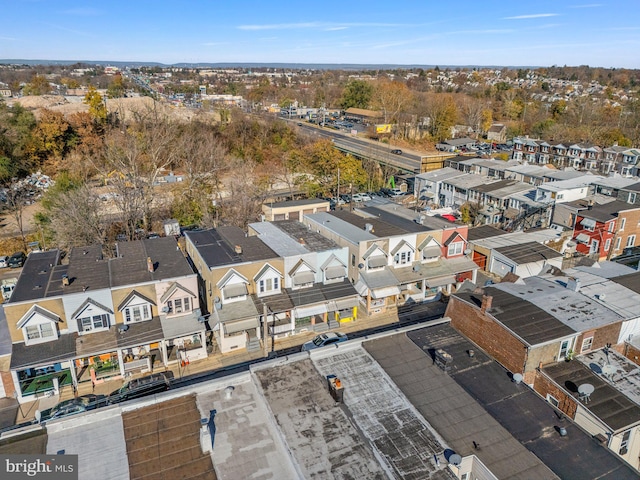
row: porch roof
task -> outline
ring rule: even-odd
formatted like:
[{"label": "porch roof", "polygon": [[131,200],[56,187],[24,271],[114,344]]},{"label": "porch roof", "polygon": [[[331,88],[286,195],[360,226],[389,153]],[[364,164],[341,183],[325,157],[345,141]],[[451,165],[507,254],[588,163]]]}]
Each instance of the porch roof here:
[{"label": "porch roof", "polygon": [[11,369],[15,369],[23,367],[31,367],[44,366],[74,358],[76,355],[76,343],[77,333],[68,334],[62,335],[55,341],[41,343],[34,345],[28,346],[23,343],[14,343],[11,359]]},{"label": "porch roof", "polygon": [[117,324],[105,331],[92,333],[85,335],[78,336],[76,343],[76,356],[81,357],[86,357],[104,353],[112,352],[120,348],[126,348],[136,346],[146,343],[159,341],[164,339],[162,325],[159,317],[153,317],[151,321],[147,321],[127,324],[128,326],[127,330],[123,332],[119,331],[118,327],[124,324]]},{"label": "porch roof", "polygon": [[204,331],[206,328],[205,324],[198,321],[198,316],[192,312],[191,314],[178,317],[169,318],[164,315],[160,316],[160,321],[165,339],[172,339]]}]

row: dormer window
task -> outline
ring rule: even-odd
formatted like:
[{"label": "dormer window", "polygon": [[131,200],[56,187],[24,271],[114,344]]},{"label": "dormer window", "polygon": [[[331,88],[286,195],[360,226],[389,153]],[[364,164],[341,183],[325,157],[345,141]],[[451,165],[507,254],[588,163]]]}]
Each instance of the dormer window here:
[{"label": "dormer window", "polygon": [[308,263],[303,260],[299,260],[293,269],[288,272],[291,278],[292,285],[292,289],[299,289],[311,287],[314,285],[315,279],[315,270]]},{"label": "dormer window", "polygon": [[195,298],[195,294],[178,283],[174,282],[161,297],[161,301],[164,305],[163,310],[168,316],[177,315],[184,313],[190,313],[194,307]]},{"label": "dormer window", "polygon": [[258,297],[272,295],[281,293],[281,281],[282,275],[276,268],[266,263],[254,278]]},{"label": "dormer window", "polygon": [[125,323],[134,323],[151,320],[153,315],[152,312],[152,305],[156,305],[153,301],[145,296],[134,290],[123,300],[118,309],[122,312]]},{"label": "dormer window", "polygon": [[220,290],[221,290],[223,303],[242,301],[246,300],[248,295],[248,279],[237,272],[233,269],[230,269],[223,277],[217,285]]},{"label": "dormer window", "polygon": [[78,309],[72,314],[72,318],[77,322],[78,332],[81,333],[87,333],[99,330],[105,330],[109,328],[111,323],[111,316],[113,312],[111,309],[91,299],[88,299],[82,303]]},{"label": "dormer window", "polygon": [[23,335],[26,345],[30,345],[47,342],[58,338],[58,334],[57,323],[61,321],[60,317],[53,313],[37,305],[33,305],[18,323],[17,327],[23,331]]}]

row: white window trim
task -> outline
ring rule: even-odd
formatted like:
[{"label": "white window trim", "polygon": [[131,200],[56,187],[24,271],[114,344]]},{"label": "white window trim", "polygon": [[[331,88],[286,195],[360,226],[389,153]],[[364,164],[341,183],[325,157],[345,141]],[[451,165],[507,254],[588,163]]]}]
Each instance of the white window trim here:
[{"label": "white window trim", "polygon": [[546,399],[548,402],[557,408],[559,408],[559,400],[551,395],[549,394],[547,394]]},{"label": "white window trim", "polygon": [[626,218],[622,217],[624,218],[621,218],[620,223],[619,231],[623,231],[626,225]]},{"label": "white window trim", "polygon": [[571,339],[564,339],[566,340],[562,340],[560,346],[558,354],[558,360],[562,360],[566,358],[566,354],[562,356],[562,350],[563,350],[562,346],[566,341],[567,343],[566,353],[573,349],[572,348],[573,344],[573,340]]},{"label": "white window trim", "polygon": [[[463,254],[464,250],[464,241],[458,241],[456,242],[452,242],[448,247],[448,256],[452,256],[459,255]],[[459,253],[458,251],[459,248]]]},{"label": "white window trim", "polygon": [[627,239],[625,248],[629,248],[634,247],[636,239],[636,235],[634,234],[627,236]]},{"label": "white window trim", "polygon": [[[131,324],[151,320],[153,317],[152,313],[151,304],[147,302],[136,303],[138,304],[129,305],[124,308],[122,312],[125,325],[126,324]],[[135,321],[135,314],[138,309],[140,313],[140,319]]]},{"label": "white window trim", "polygon": [[[193,310],[194,304],[193,297],[189,295],[184,296],[174,296],[168,300],[165,305],[168,308],[167,317],[179,315],[189,313]],[[180,307],[175,306],[177,300],[180,302]]]},{"label": "white window trim", "polygon": [[[581,353],[584,352],[592,350],[594,336],[591,336],[584,339],[583,340],[581,349]],[[588,348],[584,348],[587,344],[588,341]]]},{"label": "white window trim", "polygon": [[[58,338],[58,334],[56,326],[51,322],[45,321],[26,325],[22,328],[23,332],[23,336],[25,341],[25,345],[31,345],[49,342]],[[38,337],[29,339],[27,331],[29,327],[33,328],[33,327],[37,328],[38,332]],[[42,337],[42,325],[49,325],[52,330],[52,334]]]},{"label": "white window trim", "polygon": [[[281,293],[281,283],[279,275],[266,275],[257,280],[257,296],[259,297],[272,295],[276,294]],[[270,280],[271,288],[267,288]]]},{"label": "white window trim", "polygon": [[[78,334],[90,333],[100,331],[107,331],[112,324],[110,313],[97,311],[96,313],[92,312],[89,313],[85,311],[79,315],[75,319],[76,323],[81,322],[85,319],[89,319],[91,324],[89,329],[84,327],[78,329]],[[103,327],[95,327],[95,317],[102,317]]]}]

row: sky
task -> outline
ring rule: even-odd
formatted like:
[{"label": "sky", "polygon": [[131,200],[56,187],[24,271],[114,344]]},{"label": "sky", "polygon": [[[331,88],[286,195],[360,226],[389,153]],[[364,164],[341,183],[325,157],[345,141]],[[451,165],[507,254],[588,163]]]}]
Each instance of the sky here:
[{"label": "sky", "polygon": [[0,59],[123,61],[173,63],[268,63],[516,66],[587,65],[594,67],[640,68],[640,0],[511,1],[507,0],[342,0],[270,0],[180,0],[176,1],[118,0],[63,2],[48,0],[15,0],[4,3],[0,33]]}]

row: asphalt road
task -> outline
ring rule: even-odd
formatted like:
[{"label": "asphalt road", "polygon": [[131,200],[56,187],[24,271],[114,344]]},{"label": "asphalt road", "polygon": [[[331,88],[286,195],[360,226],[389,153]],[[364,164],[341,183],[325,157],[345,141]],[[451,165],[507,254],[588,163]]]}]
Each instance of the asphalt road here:
[{"label": "asphalt road", "polygon": [[308,123],[291,120],[296,123],[298,128],[302,130],[309,135],[321,138],[327,138],[332,139],[336,147],[340,149],[362,157],[369,158],[376,161],[393,166],[405,171],[412,172],[419,172],[421,167],[421,156],[416,154],[403,151],[401,155],[392,154],[390,145],[372,140],[367,140],[353,137],[345,131],[324,127],[316,126]]}]

